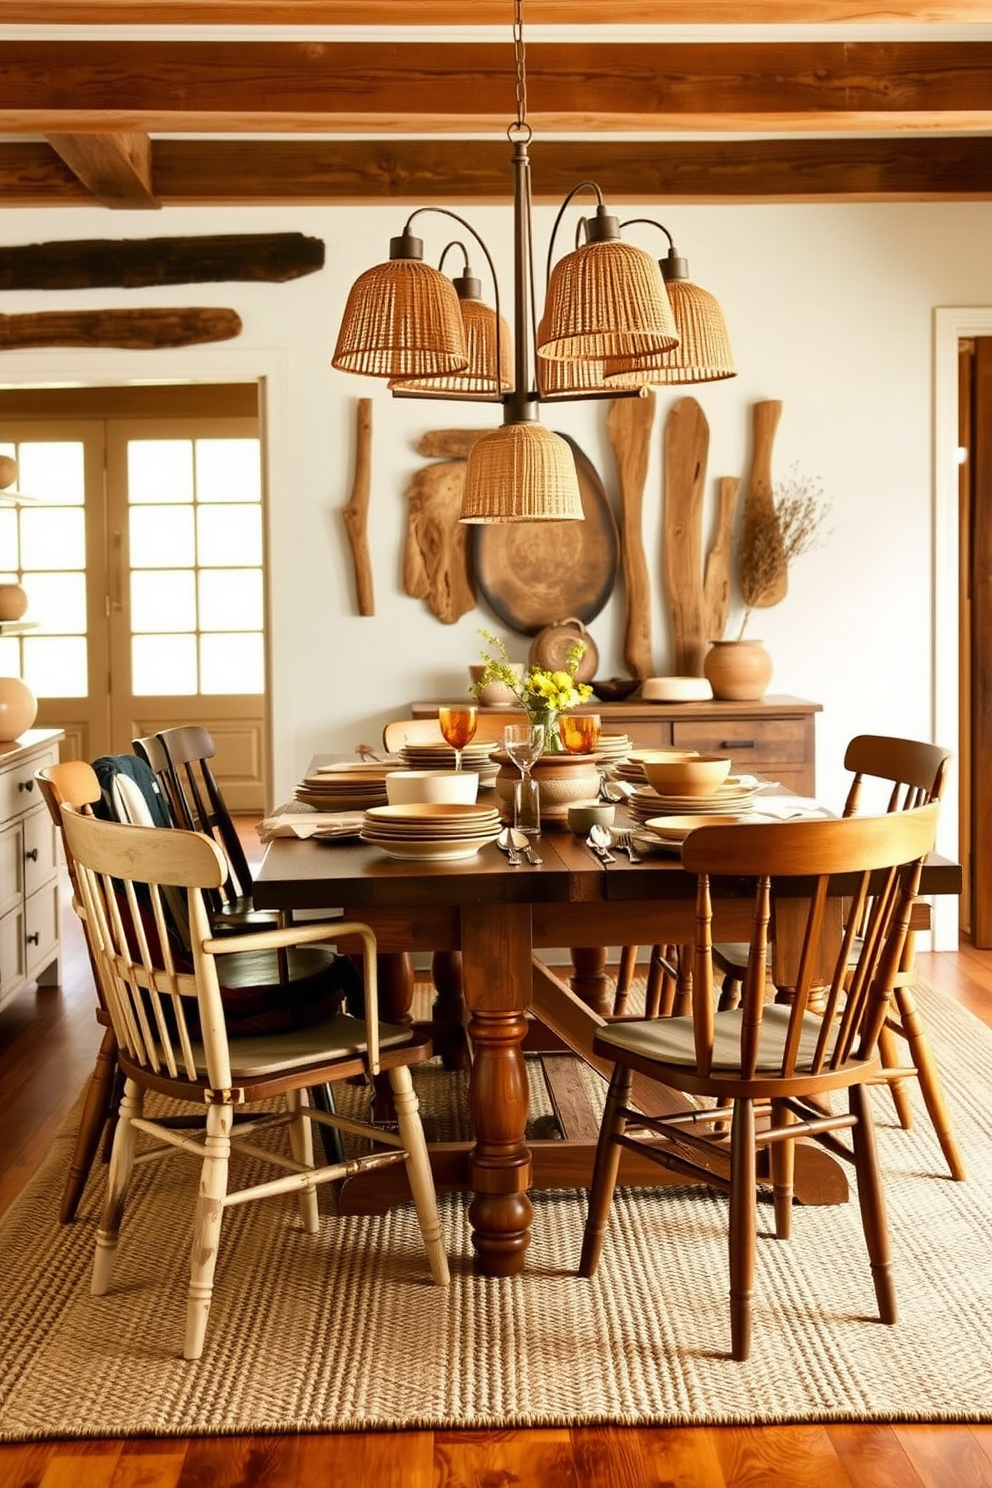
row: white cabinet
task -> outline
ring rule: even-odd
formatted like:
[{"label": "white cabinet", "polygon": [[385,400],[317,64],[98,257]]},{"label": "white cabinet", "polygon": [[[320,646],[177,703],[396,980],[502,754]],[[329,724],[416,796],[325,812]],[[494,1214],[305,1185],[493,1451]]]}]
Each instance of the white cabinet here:
[{"label": "white cabinet", "polygon": [[27,730],[17,741],[0,745],[0,1007],[31,982],[58,983],[60,971],[59,853],[56,829],[34,779],[35,771],[58,760],[62,731],[50,729]]}]

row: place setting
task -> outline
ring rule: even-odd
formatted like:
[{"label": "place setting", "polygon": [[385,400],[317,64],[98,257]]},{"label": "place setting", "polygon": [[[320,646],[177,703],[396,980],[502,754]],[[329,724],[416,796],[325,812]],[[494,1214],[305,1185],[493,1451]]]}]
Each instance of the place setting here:
[{"label": "place setting", "polygon": [[367,760],[351,761],[346,760],[320,767],[305,775],[295,788],[294,796],[297,801],[323,811],[342,809],[360,810],[364,807],[387,803],[386,779],[391,772],[403,768],[403,761],[397,757],[376,761]]},{"label": "place setting", "polygon": [[405,744],[400,751],[400,758],[404,767],[413,770],[463,769],[477,774],[480,788],[492,786],[500,768],[491,758],[498,745],[496,741],[475,741],[474,736],[477,727],[478,711],[474,705],[458,706],[442,706],[439,710],[438,721],[444,740],[433,743]]},{"label": "place setting", "polygon": [[753,811],[757,785],[730,774],[731,761],[728,757],[698,754],[652,756],[647,751],[640,760],[645,782],[635,787],[626,804],[630,815],[643,824],[654,818],[677,816],[716,815],[722,818],[740,816]]}]

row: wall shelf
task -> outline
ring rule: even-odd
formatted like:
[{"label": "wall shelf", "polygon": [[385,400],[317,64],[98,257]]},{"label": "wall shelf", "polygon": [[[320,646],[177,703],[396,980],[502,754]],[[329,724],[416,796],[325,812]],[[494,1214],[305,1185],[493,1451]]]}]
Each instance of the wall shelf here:
[{"label": "wall shelf", "polygon": [[0,623],[0,636],[8,636],[19,635],[33,630],[38,627],[39,622],[25,621],[4,621]]}]

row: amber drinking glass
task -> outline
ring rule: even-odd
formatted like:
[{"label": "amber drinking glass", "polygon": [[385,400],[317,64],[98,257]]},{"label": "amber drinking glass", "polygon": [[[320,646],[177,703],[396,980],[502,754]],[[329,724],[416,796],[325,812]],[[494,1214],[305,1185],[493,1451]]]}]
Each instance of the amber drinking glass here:
[{"label": "amber drinking glass", "polygon": [[559,734],[566,751],[575,754],[594,753],[598,744],[601,724],[600,715],[593,713],[562,713],[559,719]]},{"label": "amber drinking glass", "polygon": [[457,706],[442,706],[439,710],[439,722],[442,734],[447,743],[455,750],[455,771],[461,770],[462,749],[474,736],[477,728],[478,710],[476,706],[459,705]]}]

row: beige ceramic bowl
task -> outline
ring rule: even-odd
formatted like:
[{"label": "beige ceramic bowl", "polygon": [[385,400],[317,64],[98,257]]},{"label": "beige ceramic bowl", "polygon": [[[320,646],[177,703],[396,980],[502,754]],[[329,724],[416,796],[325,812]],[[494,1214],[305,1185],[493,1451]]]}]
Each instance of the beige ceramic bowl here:
[{"label": "beige ceramic bowl", "polygon": [[471,770],[396,770],[388,772],[385,778],[387,800],[390,805],[404,805],[426,803],[471,805],[476,802],[479,782],[479,774]]},{"label": "beige ceramic bowl", "polygon": [[594,800],[573,802],[567,809],[567,820],[569,828],[577,835],[586,835],[593,825],[612,827],[615,817],[615,806],[611,803]]},{"label": "beige ceramic bowl", "polygon": [[664,760],[645,758],[642,767],[649,783],[658,794],[672,796],[707,796],[716,792],[726,779],[731,767],[731,759],[727,757],[701,754],[679,760]]}]

